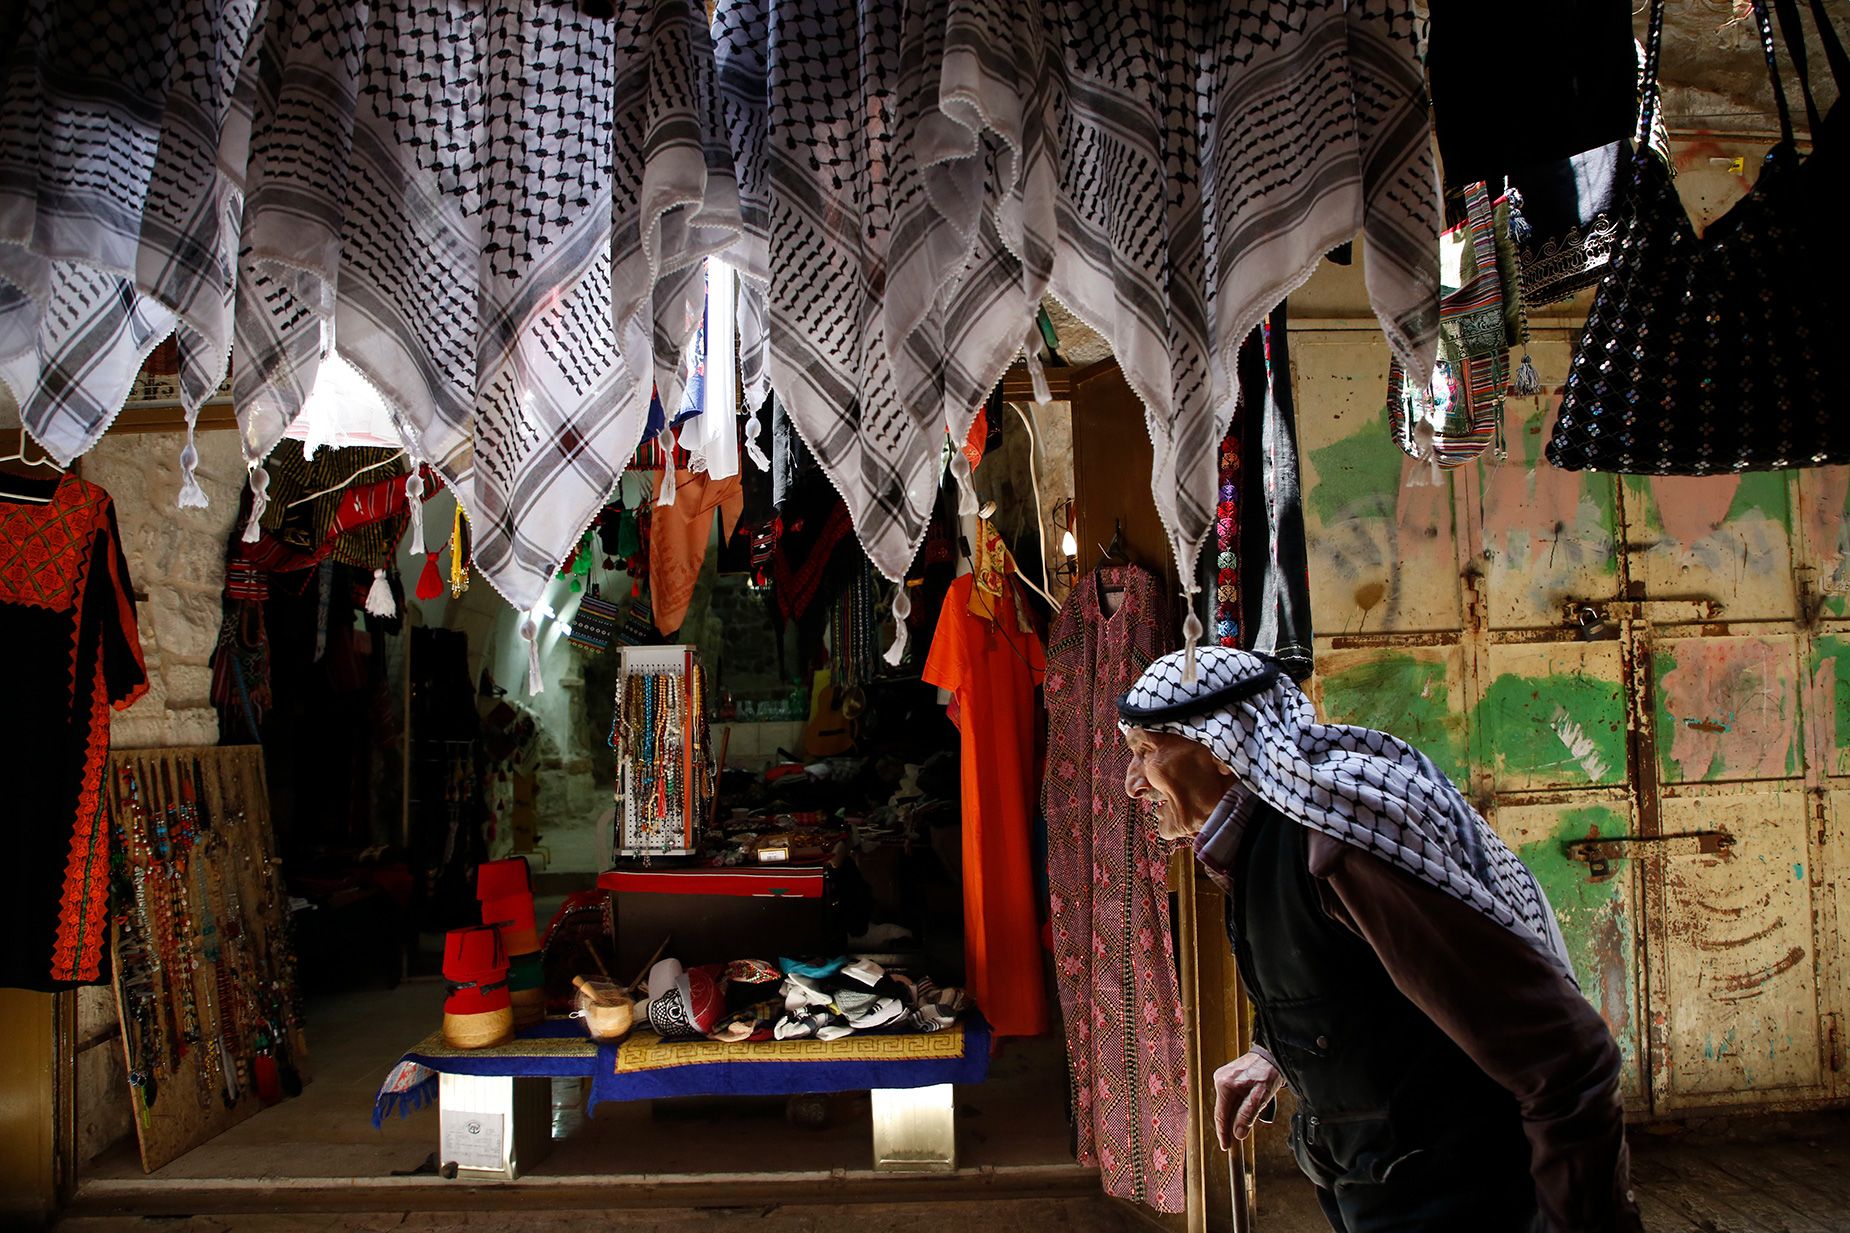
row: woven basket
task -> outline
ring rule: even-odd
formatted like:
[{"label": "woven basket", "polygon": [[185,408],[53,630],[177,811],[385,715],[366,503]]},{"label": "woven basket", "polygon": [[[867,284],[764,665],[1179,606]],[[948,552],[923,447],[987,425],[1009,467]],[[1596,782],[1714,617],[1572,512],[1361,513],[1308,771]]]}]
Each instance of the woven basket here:
[{"label": "woven basket", "polygon": [[545,1018],[545,1002],[543,990],[537,987],[529,989],[510,991],[512,1021],[515,1027],[531,1027],[543,1022]]}]

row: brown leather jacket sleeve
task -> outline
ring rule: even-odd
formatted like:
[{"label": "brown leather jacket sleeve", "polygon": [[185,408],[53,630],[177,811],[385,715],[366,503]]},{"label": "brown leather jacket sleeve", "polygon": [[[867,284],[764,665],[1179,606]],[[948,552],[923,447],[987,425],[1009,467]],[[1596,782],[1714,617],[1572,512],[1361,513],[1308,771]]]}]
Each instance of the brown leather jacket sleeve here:
[{"label": "brown leather jacket sleeve", "polygon": [[1359,849],[1315,835],[1310,852],[1311,871],[1326,885],[1325,910],[1370,943],[1399,989],[1493,1079],[1516,1097],[1524,1121],[1539,1204],[1552,1233],[1609,1233],[1641,1229],[1630,1185],[1619,1081],[1622,1057],[1604,1021],[1568,978],[1533,946],[1468,906]]}]

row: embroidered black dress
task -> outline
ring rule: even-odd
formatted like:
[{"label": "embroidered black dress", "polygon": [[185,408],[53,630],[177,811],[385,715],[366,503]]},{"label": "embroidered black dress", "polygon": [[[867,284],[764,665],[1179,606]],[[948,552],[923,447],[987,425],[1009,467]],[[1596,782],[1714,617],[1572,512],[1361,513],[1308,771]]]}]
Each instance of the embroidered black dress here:
[{"label": "embroidered black dress", "polygon": [[8,656],[10,730],[0,742],[0,781],[6,785],[6,805],[0,809],[6,856],[0,870],[0,986],[49,991],[107,980],[108,828],[102,786],[108,757],[110,709],[124,709],[147,689],[131,588],[108,492],[72,475],[52,481],[6,479],[11,493],[47,496],[43,503],[12,499],[0,492],[0,642]]}]

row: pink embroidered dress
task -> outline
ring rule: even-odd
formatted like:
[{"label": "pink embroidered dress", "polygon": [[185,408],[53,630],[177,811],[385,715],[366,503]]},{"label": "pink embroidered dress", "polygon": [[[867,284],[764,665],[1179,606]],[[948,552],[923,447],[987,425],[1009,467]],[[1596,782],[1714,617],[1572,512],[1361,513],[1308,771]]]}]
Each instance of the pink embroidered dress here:
[{"label": "pink embroidered dress", "polygon": [[1080,579],[1050,631],[1047,664],[1048,753],[1043,798],[1047,821],[1053,942],[1070,1069],[1080,1163],[1099,1167],[1105,1192],[1168,1212],[1183,1212],[1187,1095],[1182,1012],[1171,933],[1165,857],[1147,813],[1128,798],[1123,785],[1129,755],[1117,729],[1116,701],[1163,650],[1171,626],[1158,580],[1145,570],[1130,566],[1102,568]]}]

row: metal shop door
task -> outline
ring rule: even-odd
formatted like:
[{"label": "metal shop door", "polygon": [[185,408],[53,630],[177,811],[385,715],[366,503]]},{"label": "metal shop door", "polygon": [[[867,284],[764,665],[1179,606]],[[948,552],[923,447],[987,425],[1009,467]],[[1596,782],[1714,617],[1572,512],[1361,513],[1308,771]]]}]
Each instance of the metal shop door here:
[{"label": "metal shop door", "polygon": [[1820,994],[1830,986],[1819,930],[1824,865],[1822,780],[1809,774],[1803,734],[1808,724],[1835,724],[1834,707],[1808,717],[1806,680],[1811,636],[1799,616],[1813,586],[1793,532],[1797,477],[1786,472],[1701,479],[1627,478],[1620,486],[1627,596],[1610,614],[1631,649],[1639,792],[1639,829],[1624,846],[1639,855],[1647,901],[1646,966],[1652,985],[1652,1098],[1656,1111],[1732,1104],[1810,1102],[1831,1095],[1829,1032]]},{"label": "metal shop door", "polygon": [[[1382,404],[1385,348],[1365,331],[1308,329],[1293,334],[1319,662],[1312,690],[1326,718],[1392,730],[1431,753],[1540,877],[1561,920],[1583,988],[1622,1045],[1627,1102],[1640,1113],[1744,1103],[1810,1103],[1832,1096],[1835,1007],[1820,1002],[1843,984],[1828,879],[1835,812],[1828,774],[1808,774],[1804,718],[1809,704],[1850,793],[1850,705],[1838,740],[1834,673],[1850,674],[1850,609],[1834,596],[1842,650],[1802,622],[1824,558],[1793,536],[1796,508],[1839,566],[1846,481],[1835,472],[1686,481],[1634,481],[1556,471],[1542,457],[1555,399],[1511,399],[1506,409],[1507,460],[1486,459],[1433,483],[1390,442]],[[1544,374],[1566,371],[1569,338],[1542,333],[1531,352]],[[1808,507],[1795,489],[1806,483],[1821,490]]]}]

